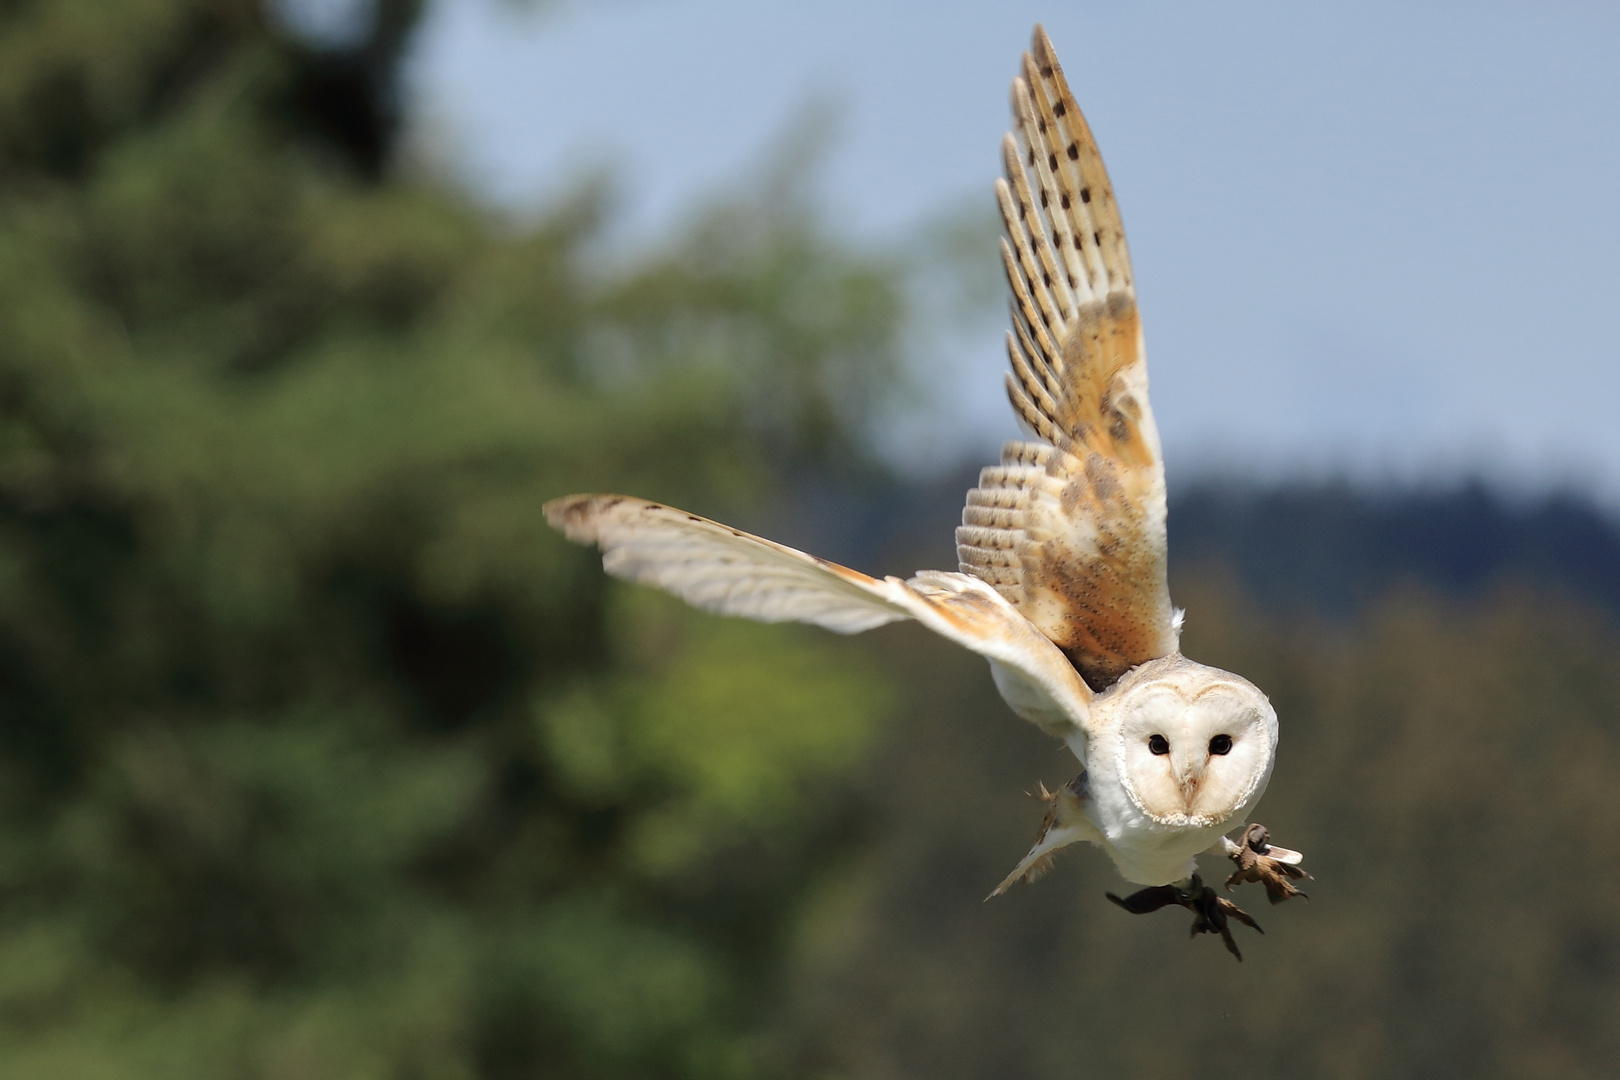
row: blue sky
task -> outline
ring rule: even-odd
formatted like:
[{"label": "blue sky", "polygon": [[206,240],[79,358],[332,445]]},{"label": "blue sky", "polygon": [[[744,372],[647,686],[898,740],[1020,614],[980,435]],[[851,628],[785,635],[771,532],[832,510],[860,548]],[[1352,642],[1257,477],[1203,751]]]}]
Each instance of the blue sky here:
[{"label": "blue sky", "polygon": [[[416,50],[411,79],[420,128],[461,178],[495,202],[516,208],[544,205],[593,167],[614,170],[633,232],[670,229],[705,193],[744,183],[808,104],[833,104],[843,118],[820,184],[827,206],[849,235],[898,244],[944,212],[990,201],[1009,81],[1034,21],[1045,21],[1103,150],[1125,215],[1147,332],[1153,396],[1173,481],[1211,472],[1349,474],[1367,481],[1430,480],[1477,472],[1523,488],[1570,484],[1620,503],[1620,7],[1590,3],[1099,3],[825,2],[793,5],[732,0],[602,0],[527,6],[507,0],[438,0]],[[914,437],[964,454],[1015,433],[1001,397],[999,328],[990,320],[933,345],[939,392]]]}]

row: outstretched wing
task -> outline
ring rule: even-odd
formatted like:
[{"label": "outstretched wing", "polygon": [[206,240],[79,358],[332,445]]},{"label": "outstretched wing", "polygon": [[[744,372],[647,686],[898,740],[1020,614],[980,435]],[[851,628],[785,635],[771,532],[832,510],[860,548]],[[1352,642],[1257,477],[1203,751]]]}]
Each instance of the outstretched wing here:
[{"label": "outstretched wing", "polygon": [[1007,443],[999,466],[984,469],[977,488],[969,492],[957,538],[961,569],[989,583],[1070,657],[1093,688],[1104,688],[1133,666],[1177,651],[1178,625],[1167,592],[1165,491],[1159,437],[1148,402],[1148,381],[1136,299],[1122,222],[1102,160],[1043,29],[1036,26],[1033,48],[1011,90],[1017,130],[1003,140],[1006,179],[995,186],[1007,234],[1001,250],[1013,295],[1007,390],[1021,422],[1045,443]]},{"label": "outstretched wing", "polygon": [[546,503],[546,519],[572,541],[600,546],[605,569],[616,576],[660,587],[705,610],[770,622],[800,620],[842,633],[855,633],[907,617],[991,660],[1001,691],[1015,711],[1060,738],[1070,738],[1088,719],[1091,693],[1063,655],[995,591],[977,579],[962,574],[925,572],[907,581],[892,577],[880,580],[693,514],[640,499],[616,495],[574,495]]}]

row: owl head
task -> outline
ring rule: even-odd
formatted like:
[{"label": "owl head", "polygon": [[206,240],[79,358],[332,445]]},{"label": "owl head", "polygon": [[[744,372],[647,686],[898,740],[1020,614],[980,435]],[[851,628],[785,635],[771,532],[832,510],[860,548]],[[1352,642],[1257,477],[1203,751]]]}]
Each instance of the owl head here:
[{"label": "owl head", "polygon": [[1178,827],[1218,825],[1244,811],[1258,799],[1269,777],[1277,738],[1277,717],[1266,696],[1244,678],[1173,655],[1138,667],[1122,678],[1109,692],[1109,706],[1116,716],[1115,767],[1127,795],[1139,810],[1161,825]]}]

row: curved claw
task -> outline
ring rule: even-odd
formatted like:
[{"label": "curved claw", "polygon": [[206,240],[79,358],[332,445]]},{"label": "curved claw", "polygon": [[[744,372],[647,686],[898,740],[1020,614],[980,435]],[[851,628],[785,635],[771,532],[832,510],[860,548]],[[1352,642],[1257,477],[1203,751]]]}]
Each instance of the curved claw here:
[{"label": "curved claw", "polygon": [[1313,878],[1296,864],[1304,858],[1297,852],[1270,845],[1268,832],[1263,825],[1254,822],[1245,831],[1241,844],[1224,841],[1228,855],[1238,867],[1225,883],[1227,891],[1244,882],[1259,882],[1265,887],[1270,903],[1274,905],[1296,896],[1308,899],[1308,895],[1291,883],[1296,880]]},{"label": "curved claw", "polygon": [[1186,890],[1176,885],[1155,886],[1142,889],[1128,897],[1121,898],[1111,893],[1105,894],[1110,901],[1134,914],[1146,914],[1174,904],[1188,908],[1196,914],[1190,929],[1190,937],[1203,933],[1218,934],[1231,954],[1241,962],[1241,952],[1231,934],[1228,920],[1233,919],[1263,934],[1263,930],[1251,916],[1204,884],[1198,875],[1193,875]]},{"label": "curved claw", "polygon": [[1263,930],[1253,918],[1229,901],[1220,896],[1211,888],[1204,885],[1198,876],[1194,875],[1191,882],[1192,887],[1189,907],[1195,911],[1196,917],[1191,930],[1192,937],[1202,933],[1219,934],[1229,952],[1241,963],[1242,956],[1228,926],[1228,918],[1232,918],[1263,934]]}]

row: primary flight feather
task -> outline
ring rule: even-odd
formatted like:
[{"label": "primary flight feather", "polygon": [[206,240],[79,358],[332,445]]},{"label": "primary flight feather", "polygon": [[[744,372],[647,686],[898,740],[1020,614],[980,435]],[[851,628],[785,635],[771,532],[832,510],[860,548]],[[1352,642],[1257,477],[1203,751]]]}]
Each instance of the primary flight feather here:
[{"label": "primary flight feather", "polygon": [[1191,661],[1179,654],[1180,613],[1171,606],[1167,583],[1165,484],[1158,432],[1151,412],[1143,340],[1123,224],[1102,159],[1043,28],[1038,27],[1012,88],[1014,127],[1002,143],[1006,177],[995,185],[1005,231],[1001,255],[1012,294],[1007,395],[1021,422],[1040,442],[1010,442],[968,495],[957,540],[960,571],[878,579],[669,506],[620,495],[573,495],[546,503],[547,519],[571,540],[600,547],[607,572],[666,590],[707,611],[767,621],[800,621],[851,634],[907,618],[989,659],[997,688],[1014,711],[1068,744],[1084,770],[1056,794],[1041,791],[1050,808],[1034,847],[995,892],[1043,873],[1058,848],[1083,839],[1104,848],[1124,878],[1148,887],[1115,903],[1138,914],[1176,903],[1195,911],[1194,932],[1218,933],[1237,956],[1227,919],[1256,924],[1197,877],[1195,855],[1211,849],[1239,865],[1231,880],[1265,882],[1274,902],[1300,893],[1275,883],[1300,876],[1298,853],[1270,846],[1265,828],[1251,825],[1238,845],[1225,837],[1257,803],[1271,774],[1278,720],[1265,695],[1241,677]]}]

